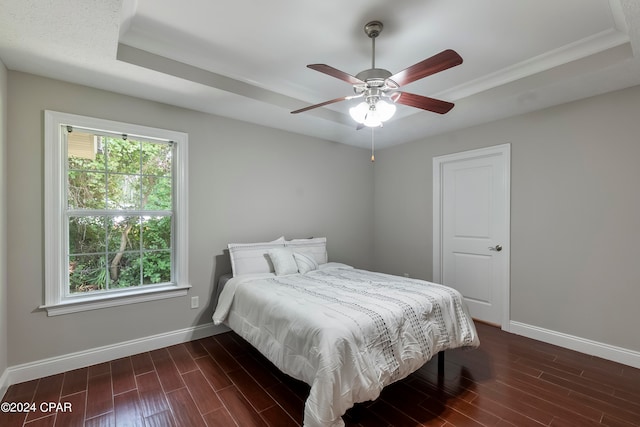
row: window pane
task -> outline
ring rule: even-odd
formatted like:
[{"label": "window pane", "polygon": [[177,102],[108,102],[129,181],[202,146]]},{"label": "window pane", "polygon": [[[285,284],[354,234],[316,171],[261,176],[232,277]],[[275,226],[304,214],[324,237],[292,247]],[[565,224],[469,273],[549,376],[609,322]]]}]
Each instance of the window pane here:
[{"label": "window pane", "polygon": [[108,174],[108,185],[109,189],[108,196],[108,209],[116,209],[120,210],[133,209],[140,209],[141,200],[140,193],[140,175],[135,175]]},{"label": "window pane", "polygon": [[106,146],[107,156],[107,167],[110,172],[115,172],[129,174],[140,174],[141,170],[140,159],[141,161],[140,142],[131,140],[126,140],[111,138],[106,138],[107,142]]},{"label": "window pane", "polygon": [[74,170],[69,170],[68,175],[68,189],[67,193],[68,205],[69,209],[104,209],[106,206],[106,174],[97,172],[86,172]]},{"label": "window pane", "polygon": [[69,254],[104,253],[106,244],[106,228],[104,218],[100,217],[91,216],[87,217],[71,217],[69,221]]},{"label": "window pane", "polygon": [[140,249],[140,216],[117,216],[108,219],[108,249],[110,253],[116,253]]},{"label": "window pane", "polygon": [[147,210],[172,210],[172,197],[171,178],[167,178],[151,176],[144,176],[142,180],[143,201],[144,205],[140,208]]},{"label": "window pane", "polygon": [[169,249],[171,246],[171,222],[172,218],[169,216],[164,217],[142,217],[142,245],[145,250],[154,249]]},{"label": "window pane", "polygon": [[70,294],[94,291],[104,289],[106,285],[107,276],[106,263],[106,258],[104,254],[99,255],[73,255],[69,257],[69,290]]},{"label": "window pane", "polygon": [[105,157],[103,147],[103,138],[90,133],[75,130],[67,134],[67,145],[68,169],[100,171],[105,171]]},{"label": "window pane", "polygon": [[142,142],[142,156],[143,160],[142,167],[142,173],[146,175],[171,177],[171,172],[172,156],[173,150],[171,146],[167,144],[158,144]]},{"label": "window pane", "polygon": [[171,255],[170,251],[156,251],[152,252],[145,252],[143,256],[143,272],[144,284],[150,284],[167,283],[171,281]]},{"label": "window pane", "polygon": [[110,289],[133,287],[131,286],[139,286],[141,282],[140,278],[141,256],[139,252],[133,252],[129,253],[120,253],[110,256],[109,272],[110,274]]}]

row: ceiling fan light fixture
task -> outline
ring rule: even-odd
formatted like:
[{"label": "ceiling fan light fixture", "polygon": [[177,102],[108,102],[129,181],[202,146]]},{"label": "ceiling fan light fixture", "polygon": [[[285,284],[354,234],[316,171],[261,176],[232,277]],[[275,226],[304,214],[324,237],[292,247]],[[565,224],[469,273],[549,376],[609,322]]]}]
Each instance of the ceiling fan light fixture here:
[{"label": "ceiling fan light fixture", "polygon": [[368,127],[380,127],[382,123],[390,119],[394,114],[396,110],[396,106],[394,104],[379,100],[375,103],[371,104],[367,102],[362,102],[348,110],[351,116],[355,121]]},{"label": "ceiling fan light fixture", "polygon": [[363,124],[369,112],[370,108],[368,103],[363,101],[359,103],[355,106],[350,108],[349,111],[350,116],[358,123]]},{"label": "ceiling fan light fixture", "polygon": [[373,128],[376,127],[380,127],[382,126],[382,122],[379,118],[375,111],[376,110],[372,110],[366,117],[362,125]]},{"label": "ceiling fan light fixture", "polygon": [[376,103],[375,108],[380,121],[384,122],[392,118],[396,111],[396,107],[394,104],[390,103],[381,100]]}]

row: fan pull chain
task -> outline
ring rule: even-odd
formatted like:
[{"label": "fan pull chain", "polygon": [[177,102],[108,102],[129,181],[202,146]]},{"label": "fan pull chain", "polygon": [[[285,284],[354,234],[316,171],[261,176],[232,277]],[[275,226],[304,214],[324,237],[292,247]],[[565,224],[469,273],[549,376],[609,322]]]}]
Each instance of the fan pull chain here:
[{"label": "fan pull chain", "polygon": [[372,134],[371,141],[371,161],[372,163],[375,162],[374,147],[374,129],[376,129],[372,127],[371,130]]}]

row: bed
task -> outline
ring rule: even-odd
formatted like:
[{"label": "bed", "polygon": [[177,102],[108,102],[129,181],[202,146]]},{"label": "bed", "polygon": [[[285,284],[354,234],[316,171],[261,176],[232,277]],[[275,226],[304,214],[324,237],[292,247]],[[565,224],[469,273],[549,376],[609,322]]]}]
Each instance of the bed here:
[{"label": "bed", "polygon": [[[234,275],[228,280],[220,293],[213,319],[216,324],[224,323],[256,348],[283,372],[310,385],[310,393],[305,404],[304,423],[306,427],[344,426],[342,415],[356,403],[377,399],[384,386],[404,378],[422,366],[435,355],[446,349],[478,346],[479,342],[475,328],[460,293],[449,287],[420,280],[357,269],[345,264],[326,261],[326,238],[288,241],[281,239],[249,247],[229,245]],[[255,267],[255,261],[267,263],[259,268]]]}]

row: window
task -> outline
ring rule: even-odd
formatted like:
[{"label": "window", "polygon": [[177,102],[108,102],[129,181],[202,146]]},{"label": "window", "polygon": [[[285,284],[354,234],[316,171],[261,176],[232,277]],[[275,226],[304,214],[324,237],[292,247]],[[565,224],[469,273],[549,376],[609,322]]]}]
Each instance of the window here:
[{"label": "window", "polygon": [[189,287],[187,265],[187,135],[182,133],[50,111],[45,111],[45,303],[42,307],[51,315],[55,315],[163,298],[185,295]]}]

